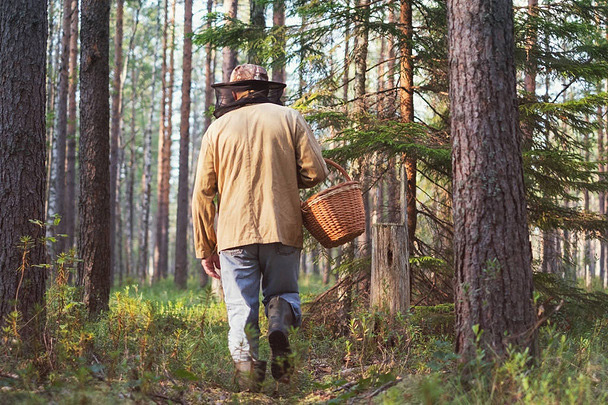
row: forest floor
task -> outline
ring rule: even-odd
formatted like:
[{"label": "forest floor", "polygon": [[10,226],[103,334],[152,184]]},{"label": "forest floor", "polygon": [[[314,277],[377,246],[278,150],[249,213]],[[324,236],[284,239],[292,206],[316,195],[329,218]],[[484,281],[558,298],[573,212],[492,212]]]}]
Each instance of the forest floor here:
[{"label": "forest floor", "polygon": [[[463,372],[453,351],[453,306],[416,307],[407,316],[392,318],[354,305],[349,321],[338,313],[309,304],[327,288],[314,276],[303,278],[301,285],[305,314],[302,328],[295,332],[292,340],[297,368],[289,384],[276,384],[269,373],[261,393],[237,393],[233,379],[233,368],[226,343],[227,327],[225,307],[192,280],[187,291],[178,291],[168,279],[150,288],[130,284],[113,290],[109,313],[95,322],[84,322],[84,309],[73,299],[74,287],[51,286],[47,308],[47,349],[34,356],[23,356],[18,336],[10,337],[10,329],[3,330],[4,340],[0,355],[0,404],[20,404],[211,403],[385,403],[389,404],[412,403],[523,403],[546,404],[569,403],[608,403],[608,315],[600,313],[588,318],[565,310],[553,315],[539,331],[540,356],[533,362],[528,354],[514,351],[502,364],[488,362],[482,352]],[[261,356],[268,359],[269,347],[263,336],[267,325],[262,314]]]}]

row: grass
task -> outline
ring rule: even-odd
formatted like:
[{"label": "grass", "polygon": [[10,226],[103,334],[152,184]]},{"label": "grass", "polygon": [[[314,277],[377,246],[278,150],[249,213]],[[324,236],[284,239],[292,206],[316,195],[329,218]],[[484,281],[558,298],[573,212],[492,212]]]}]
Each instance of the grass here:
[{"label": "grass", "polygon": [[[378,403],[389,404],[412,403],[436,404],[443,403],[470,404],[503,403],[549,404],[566,403],[608,403],[608,316],[604,314],[582,321],[556,316],[539,331],[541,355],[532,362],[527,354],[513,350],[503,363],[488,362],[482,351],[467,369],[472,371],[466,379],[462,377],[457,355],[453,353],[452,335],[454,318],[452,305],[415,308],[410,314],[393,318],[355,305],[345,333],[337,334],[330,318],[327,323],[315,322],[313,316],[305,317],[303,326],[293,337],[297,370],[290,384],[276,384],[268,372],[262,393],[237,393],[232,379],[233,369],[226,342],[227,325],[224,305],[216,301],[208,289],[201,289],[192,279],[187,290],[177,291],[169,280],[150,287],[131,284],[113,290],[109,312],[96,322],[85,322],[84,309],[74,298],[76,290],[66,285],[53,285],[48,292],[47,351],[25,357],[18,337],[8,329],[3,331],[3,345],[0,351],[0,403],[46,404],[182,403],[226,402],[231,403]],[[303,301],[310,301],[327,288],[317,276],[303,277],[301,284]],[[268,359],[268,343],[261,339],[261,356]],[[263,336],[267,326],[265,316],[260,316]]]}]

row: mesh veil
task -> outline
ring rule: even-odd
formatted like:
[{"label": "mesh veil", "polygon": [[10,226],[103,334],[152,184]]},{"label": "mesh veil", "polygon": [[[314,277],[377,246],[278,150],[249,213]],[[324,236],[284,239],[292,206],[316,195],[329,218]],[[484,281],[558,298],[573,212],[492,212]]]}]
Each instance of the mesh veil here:
[{"label": "mesh veil", "polygon": [[[239,108],[245,105],[257,103],[271,103],[283,105],[281,98],[286,85],[282,83],[268,81],[254,80],[247,80],[238,82],[222,83],[212,85],[215,91],[216,97],[216,104],[214,116],[218,118],[229,112]],[[243,93],[248,93],[237,101],[235,95]]]}]

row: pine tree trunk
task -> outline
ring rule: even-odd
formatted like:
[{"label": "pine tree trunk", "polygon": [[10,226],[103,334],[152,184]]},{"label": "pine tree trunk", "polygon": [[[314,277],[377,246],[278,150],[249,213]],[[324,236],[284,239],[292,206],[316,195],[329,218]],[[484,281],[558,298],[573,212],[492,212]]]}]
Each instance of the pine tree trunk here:
[{"label": "pine tree trunk", "polygon": [[156,234],[154,258],[154,274],[153,281],[158,281],[162,278],[166,277],[168,270],[168,219],[169,189],[171,146],[171,130],[170,126],[172,109],[171,108],[171,79],[167,80],[167,72],[170,76],[169,67],[167,60],[169,20],[168,7],[168,0],[165,0],[165,20],[163,36],[163,61],[162,78],[163,96],[161,104],[161,122],[159,134],[158,172],[157,181],[158,185],[157,196],[157,207]]},{"label": "pine tree trunk", "polygon": [[536,320],[532,298],[531,250],[528,232],[520,140],[517,129],[518,121],[515,67],[514,69],[513,5],[511,0],[448,0],[448,36],[453,177],[453,199],[456,300],[456,349],[464,363],[475,358],[477,346],[486,350],[486,354],[505,355],[508,344],[531,348],[535,354],[533,326]]},{"label": "pine tree trunk", "polygon": [[128,279],[133,273],[133,266],[135,265],[134,248],[135,243],[134,236],[134,222],[135,218],[134,195],[135,176],[136,166],[136,151],[135,147],[136,135],[136,116],[137,112],[136,105],[136,98],[135,96],[138,83],[138,76],[133,65],[131,71],[131,85],[132,83],[131,95],[130,145],[129,152],[128,178],[126,195],[127,211],[127,241],[126,245],[127,257],[125,270],[125,274]]},{"label": "pine tree trunk", "polygon": [[558,244],[559,246],[558,232],[554,230],[543,231],[543,251],[542,264],[541,266],[542,272],[554,274],[558,274],[561,272],[560,265],[560,257],[561,257],[558,253]]},{"label": "pine tree trunk", "polygon": [[379,118],[386,118],[386,114],[385,105],[386,98],[384,93],[386,88],[386,81],[385,62],[387,59],[387,52],[386,39],[382,37],[378,39],[380,43],[379,59],[378,64],[378,72],[377,91],[376,102],[378,113]]},{"label": "pine tree trunk", "polygon": [[162,206],[163,210],[161,218],[163,222],[163,239],[161,253],[161,275],[163,279],[168,277],[169,269],[169,231],[170,223],[169,216],[170,194],[172,134],[173,130],[172,124],[173,110],[173,94],[175,71],[174,66],[175,56],[174,58],[175,44],[175,24],[176,0],[172,0],[170,25],[171,29],[169,65],[169,77],[167,93],[167,115],[165,131],[165,135],[163,162],[163,185]]},{"label": "pine tree trunk", "polygon": [[357,24],[353,55],[355,67],[354,85],[355,101],[353,108],[353,113],[362,113],[366,111],[366,75],[367,65],[368,43],[369,33],[368,29],[369,19],[369,0],[357,0],[357,7],[362,16],[361,17],[362,20]]},{"label": "pine tree trunk", "polygon": [[576,280],[576,270],[572,263],[573,263],[572,251],[571,236],[570,231],[564,229],[563,234],[563,241],[564,243],[562,259],[565,280],[571,281],[572,280]]},{"label": "pine tree trunk", "polygon": [[[205,112],[203,128],[202,132],[206,131],[211,123],[210,109],[213,104],[214,93],[211,85],[214,81],[214,73],[215,69],[214,58],[214,51],[211,47],[211,44],[205,44],[205,89],[204,110]],[[195,161],[196,153],[194,153],[200,149],[200,137],[195,137],[197,140],[193,146],[192,161],[192,178],[194,178],[194,171],[196,167]],[[201,267],[196,266],[197,272],[200,276],[200,285],[205,286],[209,281],[208,275],[203,271]],[[212,13],[214,4],[213,0],[207,0],[207,12]],[[207,29],[211,28],[211,24],[209,20],[206,25]]]},{"label": "pine tree trunk", "polygon": [[112,279],[116,273],[121,273],[121,263],[117,260],[118,256],[118,250],[123,247],[116,244],[119,203],[118,197],[119,191],[119,143],[121,128],[122,76],[123,52],[122,48],[123,42],[123,24],[124,0],[116,0],[116,23],[114,41],[114,75],[112,87],[111,139],[110,162],[110,210],[111,214],[110,227],[111,263]]},{"label": "pine tree trunk", "polygon": [[286,51],[285,22],[285,0],[273,0],[273,27],[277,40],[278,53],[273,61],[272,70],[272,80],[278,82],[285,83],[286,81],[285,59]]},{"label": "pine tree trunk", "polygon": [[[603,249],[604,253],[604,272],[602,280],[602,285],[604,289],[608,288],[608,243],[602,240]],[[606,137],[606,147],[602,156],[602,160],[606,160],[606,149],[608,149],[608,119],[604,119],[602,122],[603,131]],[[608,216],[608,196],[606,192],[602,192],[604,203],[604,214]],[[608,171],[608,164],[604,164],[603,168],[604,177],[605,179]],[[606,27],[605,32],[605,39],[608,40],[608,27]],[[608,92],[608,81],[606,81],[605,91]],[[604,232],[604,237],[608,237],[608,232]]]},{"label": "pine tree trunk", "polygon": [[[349,46],[350,44],[350,20],[346,21],[344,31],[344,55],[343,59],[344,67],[344,71],[342,79],[343,101],[346,110],[348,109],[349,85],[350,80],[349,76],[350,58],[349,52],[350,52]],[[346,0],[346,6],[349,7],[350,5],[350,0]]]},{"label": "pine tree trunk", "polygon": [[[400,59],[401,68],[400,73],[400,109],[403,122],[410,123],[414,123],[414,103],[413,76],[412,41],[413,35],[411,0],[402,0],[400,11],[400,23],[402,34],[404,39],[401,43],[400,50],[401,54]],[[417,162],[415,158],[410,156],[405,156],[405,166],[407,186],[407,208],[408,245],[410,254],[414,253],[415,232],[417,223],[416,192],[417,184],[416,178],[417,172]]]},{"label": "pine tree trunk", "polygon": [[[590,287],[592,279],[594,275],[594,260],[592,254],[591,240],[589,235],[586,234],[584,244],[584,256],[585,282],[586,287]],[[584,208],[584,212],[589,212],[590,208],[590,197],[589,192],[586,188],[583,192]],[[589,148],[587,146],[585,153],[585,162],[590,160]],[[584,142],[586,146],[589,142],[588,134],[584,134]]]},{"label": "pine tree trunk", "polygon": [[66,166],[66,176],[65,209],[64,219],[65,225],[65,232],[68,236],[67,241],[67,248],[73,248],[76,238],[76,167],[77,113],[77,102],[76,97],[78,82],[78,27],[79,21],[78,0],[73,0],[72,5],[72,14],[70,44],[69,80],[68,95],[68,116],[67,139]]},{"label": "pine tree trunk", "polygon": [[[265,1],[255,0],[250,0],[250,22],[256,32],[259,32],[259,35],[264,35],[265,23],[265,8],[266,4]],[[259,54],[257,48],[252,47],[249,52],[248,58],[248,62],[253,64],[260,65],[264,62],[263,56]]]},{"label": "pine tree trunk", "polygon": [[[58,214],[62,219],[56,231],[59,234],[66,234],[64,217],[65,213],[66,173],[65,171],[68,116],[67,108],[68,102],[69,71],[71,24],[71,6],[72,0],[63,0],[62,36],[61,47],[58,92],[57,110],[56,141],[54,145],[56,152],[54,166],[54,214]],[[65,250],[66,242],[64,238],[59,237],[53,250],[60,252]]]},{"label": "pine tree trunk", "polygon": [[176,234],[175,275],[175,284],[180,288],[185,289],[187,285],[188,271],[187,236],[188,229],[189,197],[189,175],[188,161],[189,155],[189,130],[190,108],[191,103],[190,96],[192,65],[192,42],[190,34],[192,33],[192,0],[185,0],[184,28],[182,98],[181,111],[180,134],[179,177]]},{"label": "pine tree trunk", "polygon": [[328,285],[330,277],[332,264],[333,257],[332,253],[335,249],[329,249],[327,250],[328,260],[326,260],[325,265],[323,268],[322,279],[322,281],[324,285]]},{"label": "pine tree trunk", "polygon": [[82,0],[82,9],[80,88],[80,120],[81,126],[79,163],[80,175],[79,217],[80,229],[78,243],[78,250],[81,260],[78,264],[78,284],[84,287],[84,302],[93,317],[108,308],[111,274],[109,225],[110,220],[109,123],[109,22],[110,0]]},{"label": "pine tree trunk", "polygon": [[[524,87],[526,92],[535,97],[536,89],[536,82],[537,68],[535,59],[533,55],[534,49],[536,47],[538,34],[535,28],[531,28],[527,35],[526,48],[526,69],[524,77]],[[528,0],[528,15],[532,20],[538,16],[538,0]],[[531,138],[532,134],[524,134]],[[534,27],[533,23],[532,27]]]},{"label": "pine tree trunk", "polygon": [[[55,0],[48,0],[48,8],[47,13],[48,23],[47,52],[46,83],[46,114],[52,116],[54,112],[54,67],[55,59],[54,54],[55,18]],[[46,140],[47,144],[46,169],[45,187],[46,191],[45,202],[45,214],[49,212],[50,188],[50,182],[52,162],[52,151],[54,142],[53,137],[53,125],[46,122]]]},{"label": "pine tree trunk", "polygon": [[[591,284],[591,243],[589,237],[585,235],[584,246],[583,260],[584,276],[584,281],[586,286],[589,287]],[[589,208],[589,195],[587,189],[584,192],[584,202],[585,212],[588,212]]]},{"label": "pine tree trunk", "polygon": [[[3,83],[0,97],[0,327],[4,327],[7,315],[16,309],[21,317],[19,334],[26,344],[25,348],[33,353],[43,348],[42,333],[45,317],[44,300],[46,269],[38,266],[46,262],[46,245],[39,240],[45,236],[44,226],[35,224],[30,220],[45,221],[45,157],[46,153],[45,110],[45,91],[47,20],[47,0],[0,1],[0,77]],[[21,237],[31,237],[27,250],[20,249]]]},{"label": "pine tree trunk", "polygon": [[[230,74],[237,64],[237,54],[236,50],[228,47],[224,47],[222,52],[223,56],[222,68],[223,76],[223,82],[228,82],[230,78]],[[233,19],[237,17],[238,0],[224,0],[224,12],[226,16]],[[228,25],[231,22],[227,22]]]},{"label": "pine tree trunk", "polygon": [[[135,64],[131,62],[131,107],[130,128],[129,151],[129,158],[128,171],[125,167],[125,176],[127,180],[126,189],[127,230],[127,242],[125,245],[126,256],[125,267],[125,276],[129,279],[135,272],[136,258],[134,253],[135,251],[134,225],[135,217],[134,196],[136,161],[136,117],[137,113],[136,104],[136,96],[139,73],[135,71]],[[133,30],[129,42],[129,49],[126,60],[123,67],[123,75],[126,76],[129,65],[129,57],[133,55],[134,42],[139,22],[139,17],[142,5],[140,1],[135,13]],[[123,89],[125,81],[122,81]],[[141,249],[141,242],[139,245]]]},{"label": "pine tree trunk", "polygon": [[309,254],[306,250],[302,250],[300,261],[299,271],[298,272],[298,277],[302,274],[306,274],[308,271],[309,262],[308,260]]},{"label": "pine tree trunk", "polygon": [[[406,214],[401,212],[401,205],[399,202],[399,183],[403,180],[400,180],[396,167],[397,163],[394,157],[391,157],[388,162],[389,169],[385,175],[387,210],[387,217],[389,222],[394,223],[400,222],[402,216]],[[386,117],[394,119],[396,112],[396,102],[395,77],[396,56],[395,53],[395,39],[393,35],[389,35],[388,38],[389,43],[387,47],[388,49],[387,75],[386,88],[391,90],[386,96],[386,102],[385,113]],[[389,24],[396,24],[396,20],[394,7],[389,7],[388,16],[388,20]]]},{"label": "pine tree trunk", "polygon": [[[205,47],[205,111],[204,130],[205,132],[211,123],[211,118],[210,109],[213,103],[214,92],[211,86],[214,82],[213,67],[213,58],[211,44],[206,44]],[[214,0],[207,0],[207,12],[212,13]],[[206,25],[206,29],[210,29],[212,24],[208,21]],[[193,170],[195,166],[193,163]]]},{"label": "pine tree trunk", "polygon": [[[142,282],[146,282],[148,271],[150,215],[150,207],[152,174],[151,170],[152,154],[151,146],[152,142],[152,124],[154,120],[155,102],[152,102],[150,106],[150,113],[144,136],[143,158],[144,162],[142,184],[142,198],[141,219],[140,234],[139,238],[140,242],[139,251],[138,266],[140,278]],[[157,65],[157,52],[154,53],[152,81],[150,97],[154,98],[156,89]],[[161,127],[163,126],[164,103],[165,99],[164,92],[164,63],[164,58],[162,70],[163,76],[162,82],[163,92],[161,103],[161,114],[159,122]],[[157,38],[160,37],[161,24],[159,11],[156,24],[157,26]],[[163,35],[163,59],[165,56],[166,49],[165,38]],[[160,10],[162,0],[158,0],[158,9]]]},{"label": "pine tree trunk", "polygon": [[[353,51],[353,56],[355,69],[354,80],[354,97],[353,114],[361,114],[365,112],[367,107],[366,80],[367,63],[369,32],[368,28],[369,22],[369,0],[357,0],[356,4],[358,11],[361,15],[356,27],[356,33]],[[368,191],[363,195],[363,199],[365,212],[365,233],[356,239],[357,245],[362,247],[357,249],[356,256],[362,256],[366,255],[371,243],[371,216]],[[365,158],[360,158],[357,163],[357,168],[359,180],[364,189],[368,189],[367,185],[369,172],[367,169],[370,166]]]},{"label": "pine tree trunk", "polygon": [[[395,90],[395,58],[396,60],[395,51],[395,39],[393,35],[388,35],[388,55],[386,88],[392,90],[386,94],[385,111],[385,115],[390,118],[394,117],[396,111],[395,106],[396,101]],[[388,20],[389,24],[396,24],[395,12],[393,7],[389,7],[388,16]]]},{"label": "pine tree trunk", "polygon": [[[116,220],[116,251],[115,249],[116,257],[116,267],[118,275],[118,286],[122,285],[124,272],[124,251],[125,249],[123,241],[123,234],[124,230],[123,226],[122,205],[121,207],[122,195],[122,189],[119,184],[117,189],[116,202]],[[118,167],[119,177],[124,164],[124,152],[121,147],[119,151],[119,158]],[[120,142],[122,145],[122,135]]]},{"label": "pine tree trunk", "polygon": [[[601,162],[605,160],[604,139],[604,127],[603,108],[600,106],[597,107],[598,133],[598,161]],[[606,267],[606,257],[607,243],[602,239],[599,240],[600,246],[599,276],[602,283],[605,277]],[[606,195],[604,191],[600,191],[598,194],[599,202],[599,212],[601,216],[606,215],[605,209],[606,205],[605,199]],[[604,163],[599,163],[599,169],[600,175],[602,179],[605,179],[606,167]]]}]

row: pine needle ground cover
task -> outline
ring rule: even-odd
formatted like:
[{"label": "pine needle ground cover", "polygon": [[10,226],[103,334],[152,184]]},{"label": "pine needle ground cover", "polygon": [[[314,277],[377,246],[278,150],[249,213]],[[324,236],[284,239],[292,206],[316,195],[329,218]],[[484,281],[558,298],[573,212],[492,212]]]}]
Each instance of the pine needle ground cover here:
[{"label": "pine needle ground cover", "polygon": [[[326,317],[324,322],[317,322],[319,308],[309,304],[327,288],[316,276],[310,276],[301,281],[306,310],[303,327],[294,333],[296,373],[288,385],[277,385],[268,374],[261,394],[237,393],[232,377],[233,369],[226,342],[227,328],[225,309],[211,294],[209,289],[200,289],[192,279],[188,291],[177,291],[168,280],[152,287],[129,285],[113,291],[109,312],[95,322],[86,321],[84,309],[74,298],[77,291],[65,284],[52,286],[48,293],[45,349],[35,355],[25,355],[19,337],[19,319],[2,331],[3,344],[0,350],[0,403],[46,404],[177,403],[457,403],[469,404],[506,403],[556,404],[561,403],[607,403],[608,399],[608,319],[604,312],[587,318],[593,308],[564,304],[551,306],[551,296],[539,294],[536,301],[548,311],[547,323],[538,330],[541,355],[533,362],[527,353],[512,352],[503,363],[491,362],[482,351],[464,373],[453,350],[453,304],[415,307],[410,314],[391,318],[355,304],[347,318]],[[262,358],[269,358],[269,345],[262,339]],[[265,317],[260,316],[263,335],[267,327]],[[570,297],[580,290],[570,289]],[[556,293],[550,285],[547,291]]]}]

